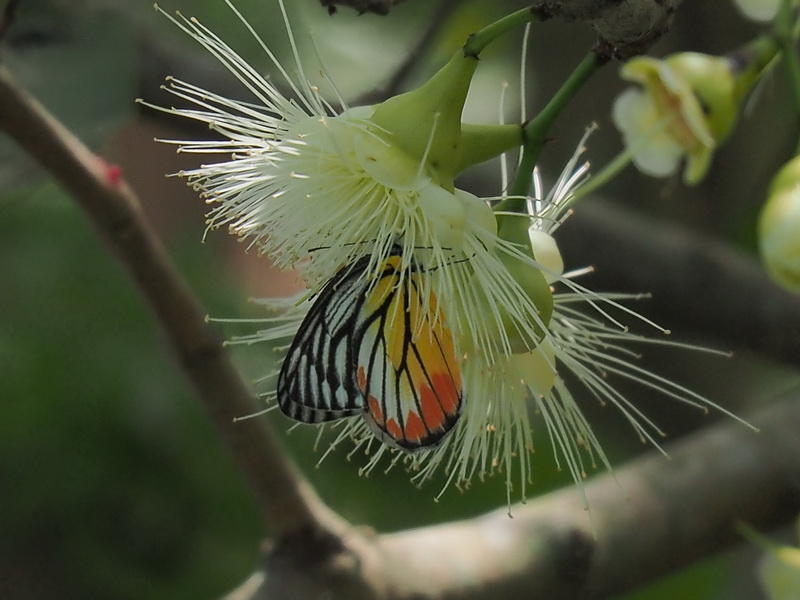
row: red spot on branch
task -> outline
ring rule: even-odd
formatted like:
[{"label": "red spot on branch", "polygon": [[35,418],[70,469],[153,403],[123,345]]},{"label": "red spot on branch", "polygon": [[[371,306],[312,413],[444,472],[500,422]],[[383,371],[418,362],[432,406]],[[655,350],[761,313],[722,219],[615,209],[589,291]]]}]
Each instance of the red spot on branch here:
[{"label": "red spot on branch", "polygon": [[120,166],[108,163],[100,157],[99,160],[105,176],[106,182],[113,187],[119,187],[122,182],[122,170]]}]

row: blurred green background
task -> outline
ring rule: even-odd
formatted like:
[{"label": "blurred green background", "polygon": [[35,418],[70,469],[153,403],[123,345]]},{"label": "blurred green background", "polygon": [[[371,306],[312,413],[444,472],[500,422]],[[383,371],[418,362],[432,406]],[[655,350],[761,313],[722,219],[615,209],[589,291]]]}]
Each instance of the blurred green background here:
[{"label": "blurred green background", "polygon": [[[217,598],[243,580],[256,566],[259,543],[266,537],[246,489],[165,347],[152,316],[75,205],[5,138],[0,136],[0,599],[132,599]],[[152,138],[194,135],[185,125],[136,109],[135,96],[169,104],[156,87],[170,73],[211,88],[232,89],[207,56],[145,1],[26,0],[5,42],[3,61],[50,109],[110,163],[117,164],[142,199],[144,211],[211,315],[219,317],[259,317],[248,297],[287,294],[299,285],[291,274],[280,273],[222,232],[210,233],[203,244],[205,206],[182,182],[163,176],[193,163]],[[759,93],[770,95],[767,109],[756,106],[724,149],[703,187],[687,191],[677,180],[653,181],[632,171],[608,191],[637,210],[680,222],[753,251],[753,219],[771,172],[789,155],[794,139],[779,117],[785,98],[780,81],[769,80]],[[316,469],[315,432],[301,427],[286,435],[287,422],[273,414],[276,427],[327,503],[352,521],[386,531],[480,514],[506,502],[502,477],[475,484],[465,494],[452,489],[435,503],[441,481],[415,488],[401,470],[359,478],[356,459],[348,461],[340,449]],[[305,44],[303,53],[312,63],[317,52],[345,98],[354,98],[383,84],[430,18],[432,3],[410,0],[387,18],[351,15],[344,9],[332,18],[312,0],[290,2],[295,29],[302,40],[311,32],[317,50]],[[712,379],[705,358],[647,351],[664,372],[715,398],[746,398],[751,392],[790,385],[791,376],[746,354],[734,360],[714,362]],[[608,118],[610,103],[620,88],[613,65],[594,80],[555,128],[556,139],[543,156],[543,173],[551,182],[590,121],[601,123],[588,154],[599,166],[620,147]],[[750,575],[756,550],[744,548],[697,566],[628,599],[693,598],[761,598]],[[534,29],[529,60],[530,107],[540,106],[592,44],[592,33],[579,26],[549,23]],[[675,48],[724,53],[756,32],[726,3],[685,3],[672,34],[653,50],[662,55]],[[518,86],[519,35],[487,52],[468,111],[469,120],[494,122],[502,81]],[[470,31],[520,5],[471,1],[459,5],[417,71],[420,80],[455,49]],[[220,0],[171,0],[163,6],[195,15],[262,67],[265,59]],[[237,0],[237,4],[276,52],[285,56],[286,40],[274,0]],[[587,406],[616,465],[643,448],[609,411]],[[539,441],[532,494],[568,483],[568,477],[554,471],[546,440]],[[271,367],[269,347],[234,347],[241,370],[253,381]],[[692,411],[655,410],[662,424],[677,432],[709,422]],[[498,194],[497,165],[489,165],[465,181],[476,193]],[[509,121],[519,112],[511,93],[508,100]],[[226,336],[251,330],[225,325]]]}]

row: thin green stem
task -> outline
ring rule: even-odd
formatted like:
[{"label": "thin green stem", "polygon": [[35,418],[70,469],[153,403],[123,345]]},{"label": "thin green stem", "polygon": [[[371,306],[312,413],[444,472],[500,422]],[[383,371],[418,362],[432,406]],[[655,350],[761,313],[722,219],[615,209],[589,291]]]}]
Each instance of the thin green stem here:
[{"label": "thin green stem", "polygon": [[472,56],[477,57],[491,42],[500,37],[509,31],[517,27],[533,21],[542,21],[549,17],[545,12],[534,6],[531,6],[508,15],[487,26],[471,35],[463,47],[463,51],[466,56]]},{"label": "thin green stem", "polygon": [[[523,128],[523,150],[515,179],[509,191],[509,196],[497,205],[496,211],[523,214],[527,211],[527,198],[532,182],[533,170],[547,138],[547,134],[555,120],[574,97],[582,86],[599,67],[606,63],[608,59],[593,50],[581,62],[541,112]],[[508,214],[497,214],[498,235],[505,240],[525,245],[528,238],[527,231],[528,223],[526,219],[520,219]]]},{"label": "thin green stem", "polygon": [[531,186],[534,167],[546,141],[548,132],[556,119],[590,77],[595,73],[598,68],[607,62],[608,58],[593,51],[584,58],[542,111],[524,127],[523,134],[524,139],[522,155],[516,177],[509,191],[509,197],[498,205],[497,210],[513,212],[525,212],[525,201]]}]

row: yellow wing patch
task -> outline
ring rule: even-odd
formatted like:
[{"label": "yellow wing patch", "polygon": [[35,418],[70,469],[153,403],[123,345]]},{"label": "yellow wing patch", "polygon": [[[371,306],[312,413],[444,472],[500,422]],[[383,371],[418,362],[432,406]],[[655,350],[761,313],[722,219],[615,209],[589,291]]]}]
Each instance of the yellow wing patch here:
[{"label": "yellow wing patch", "polygon": [[361,339],[358,358],[358,385],[367,400],[368,411],[365,418],[377,435],[387,444],[410,451],[425,449],[435,445],[451,430],[459,417],[463,398],[461,374],[451,334],[433,293],[421,294],[424,272],[400,269],[400,256],[392,256],[384,263],[380,279],[367,301],[372,315]]}]

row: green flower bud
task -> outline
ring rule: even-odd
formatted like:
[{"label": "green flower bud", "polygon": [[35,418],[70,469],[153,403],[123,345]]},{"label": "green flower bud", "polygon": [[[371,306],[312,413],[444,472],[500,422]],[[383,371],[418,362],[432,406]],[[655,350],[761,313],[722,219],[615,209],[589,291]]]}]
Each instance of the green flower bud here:
[{"label": "green flower bud", "polygon": [[759,244],[762,260],[773,279],[789,290],[800,293],[800,157],[796,157],[781,169],[771,183],[766,201],[761,212],[758,225]]},{"label": "green flower bud", "polygon": [[759,564],[759,575],[764,588],[770,600],[791,600],[800,597],[800,548],[777,545],[767,551],[766,555]]},{"label": "green flower bud", "polygon": [[615,105],[614,118],[634,156],[633,160],[643,171],[656,176],[668,175],[678,167],[681,158],[687,159],[684,179],[687,184],[697,184],[707,172],[715,146],[729,134],[736,119],[737,107],[733,92],[735,85],[728,61],[722,58],[695,53],[680,53],[663,60],[644,57],[633,59],[621,70],[621,77],[642,84],[642,90],[630,90],[621,96]]},{"label": "green flower bud", "polygon": [[641,89],[627,89],[615,102],[613,117],[638,168],[652,176],[666,176],[676,171],[684,158],[686,162],[683,178],[688,185],[699,183],[708,171],[715,148],[729,136],[737,121],[739,109],[743,99],[759,79],[778,50],[772,38],[761,38],[727,56],[715,56],[688,52],[675,54],[663,60],[642,57],[631,60],[621,70],[622,78],[641,84]]},{"label": "green flower bud", "polygon": [[403,150],[418,163],[424,159],[430,175],[437,184],[452,191],[454,178],[458,171],[461,158],[461,115],[471,80],[478,63],[477,58],[465,56],[459,51],[445,66],[423,85],[415,90],[393,97],[378,105],[370,119],[370,132],[385,138],[390,145]]}]

